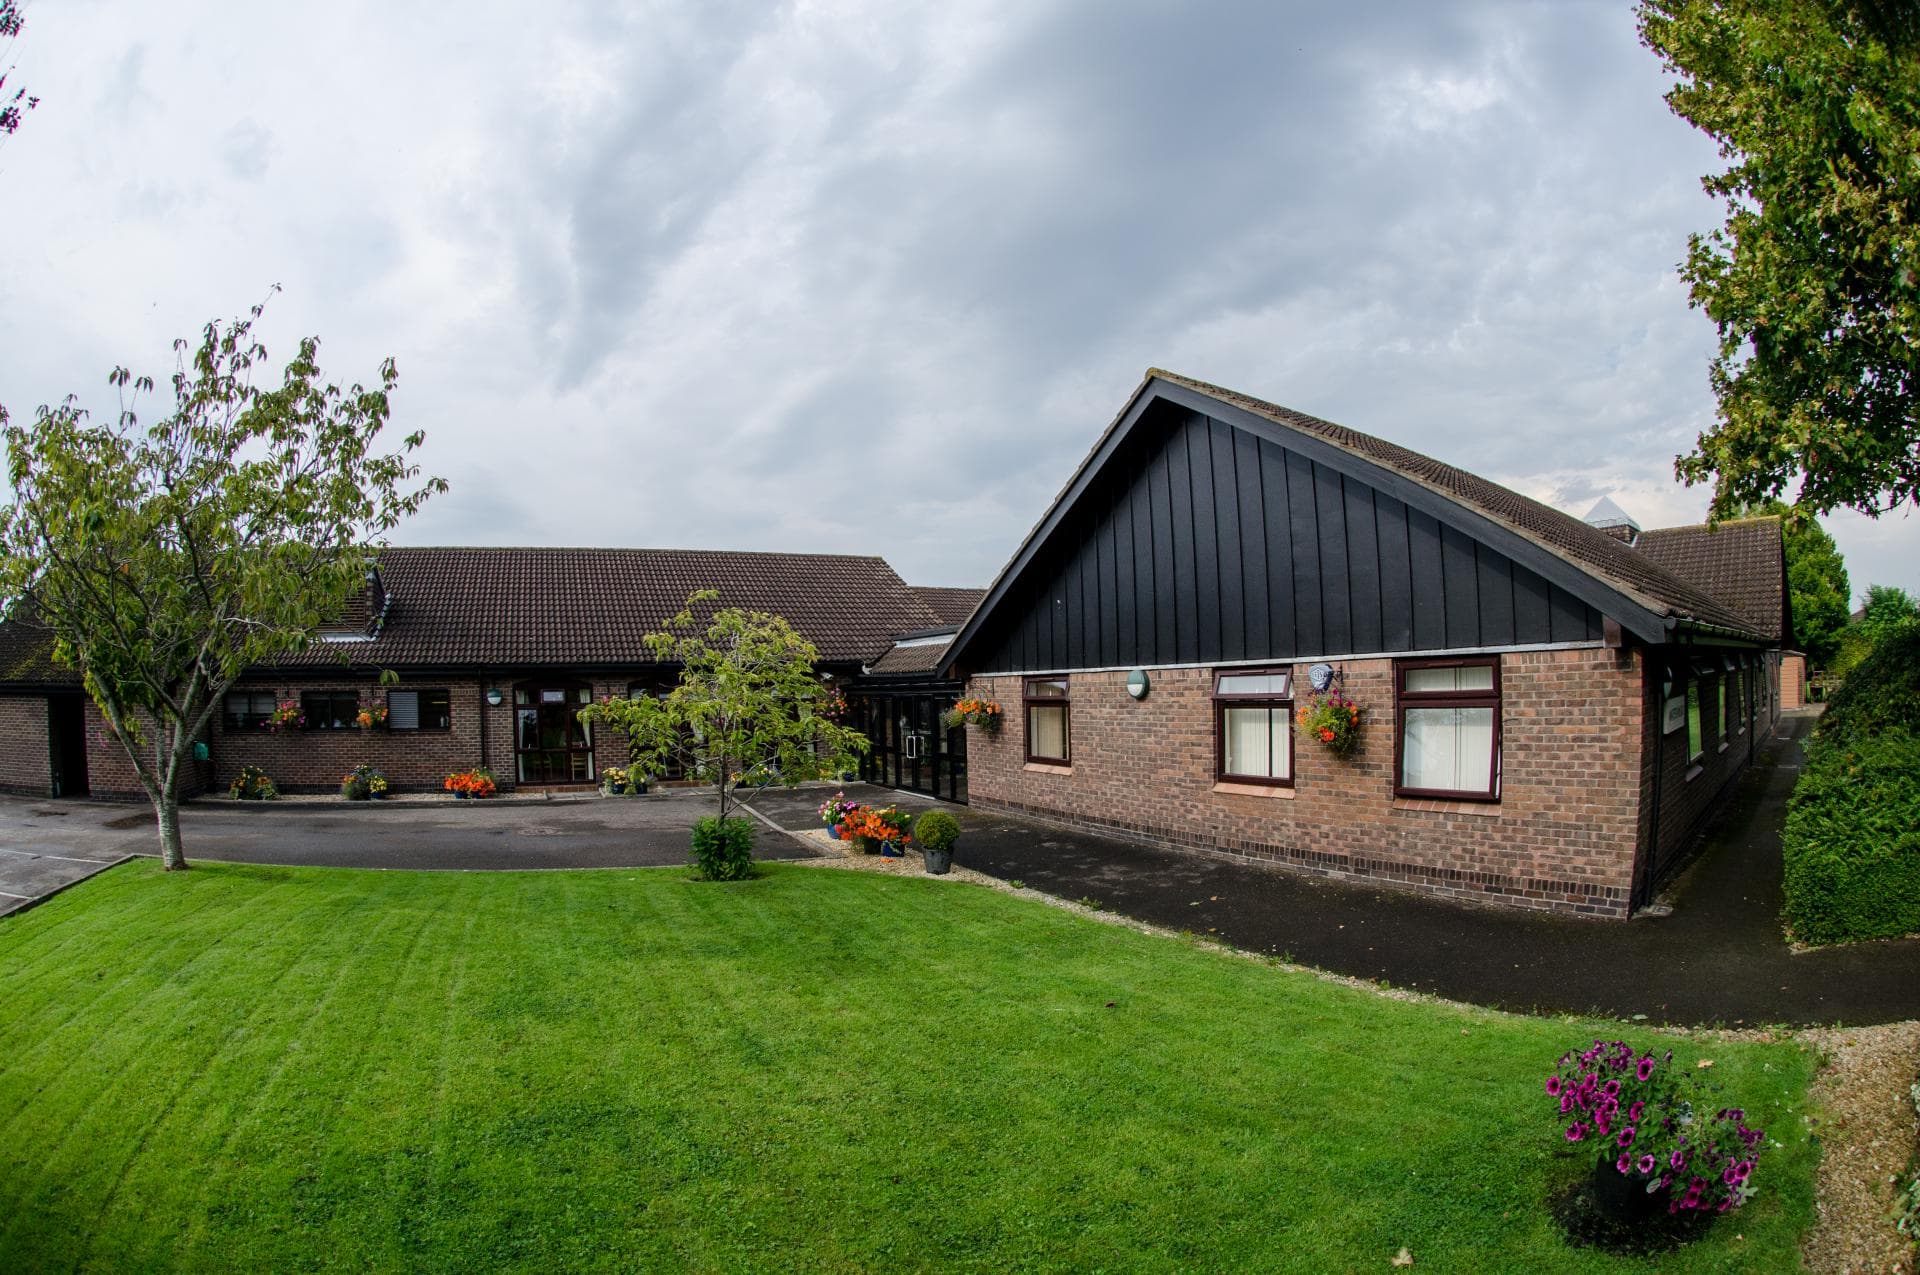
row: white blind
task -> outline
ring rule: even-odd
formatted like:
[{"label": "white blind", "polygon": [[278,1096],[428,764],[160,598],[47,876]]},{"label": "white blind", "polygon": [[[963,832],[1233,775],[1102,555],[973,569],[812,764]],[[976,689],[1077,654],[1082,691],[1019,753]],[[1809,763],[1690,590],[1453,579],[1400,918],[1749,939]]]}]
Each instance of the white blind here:
[{"label": "white blind", "polygon": [[1048,707],[1034,706],[1029,708],[1029,753],[1035,757],[1067,758],[1066,711],[1064,707]]},{"label": "white blind", "polygon": [[1407,669],[1406,674],[1406,692],[1413,693],[1491,691],[1493,684],[1493,668],[1487,665]]},{"label": "white blind", "polygon": [[1286,736],[1289,720],[1286,709],[1228,707],[1224,711],[1224,770],[1229,775],[1285,779],[1289,777],[1290,753]]},{"label": "white blind", "polygon": [[1493,708],[1415,708],[1405,710],[1405,736],[1403,746],[1403,787],[1490,795],[1493,751]]},{"label": "white blind", "polygon": [[387,724],[390,730],[416,730],[420,727],[418,691],[393,691],[388,694],[389,715]]}]

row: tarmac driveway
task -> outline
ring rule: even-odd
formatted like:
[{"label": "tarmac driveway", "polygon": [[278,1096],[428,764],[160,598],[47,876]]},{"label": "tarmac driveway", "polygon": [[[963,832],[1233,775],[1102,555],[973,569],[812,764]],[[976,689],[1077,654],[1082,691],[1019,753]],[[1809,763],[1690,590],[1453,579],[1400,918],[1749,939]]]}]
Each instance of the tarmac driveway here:
[{"label": "tarmac driveway", "polygon": [[[711,811],[711,795],[689,790],[670,790],[630,799],[564,798],[551,801],[394,803],[296,802],[257,803],[195,802],[182,806],[182,834],[188,858],[269,864],[425,870],[504,870],[672,866],[686,863],[692,822]],[[129,856],[158,854],[152,811],[145,805],[0,797],[0,915],[17,910]],[[814,857],[802,844],[762,824],[755,853],[764,860]]]}]

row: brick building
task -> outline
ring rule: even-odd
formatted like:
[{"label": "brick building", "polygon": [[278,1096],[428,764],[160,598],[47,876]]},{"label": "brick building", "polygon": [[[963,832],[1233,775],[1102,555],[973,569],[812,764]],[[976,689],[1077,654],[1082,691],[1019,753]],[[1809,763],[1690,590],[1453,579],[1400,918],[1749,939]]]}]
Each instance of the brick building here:
[{"label": "brick building", "polygon": [[[936,672],[1003,706],[1008,727],[996,736],[969,730],[967,780],[970,803],[1189,849],[1537,908],[1624,917],[1677,867],[1777,717],[1780,649],[1791,633],[1779,525],[1774,519],[1645,533],[1618,515],[1591,526],[1478,477],[1390,443],[1198,381],[1152,371],[945,649]],[[1341,758],[1294,729],[1294,714],[1323,689],[1348,696],[1363,714],[1358,748]]]},{"label": "brick building", "polygon": [[[822,675],[848,682],[891,648],[895,633],[939,626],[950,590],[912,590],[881,558],[836,555],[599,549],[393,548],[383,551],[369,591],[309,651],[275,666],[256,670],[227,694],[212,721],[194,791],[223,790],[243,765],[259,766],[287,791],[331,791],[355,764],[376,765],[399,791],[437,789],[449,772],[486,765],[504,788],[593,785],[603,767],[626,762],[624,740],[579,724],[575,713],[591,699],[664,691],[679,671],[652,661],[642,639],[665,624],[697,589],[716,589],[720,602],[783,615],[819,649]],[[17,619],[0,629],[0,790],[35,796],[140,796],[132,765],[71,672],[52,665],[47,633]],[[298,729],[270,730],[266,721],[280,704],[293,704],[306,719]],[[360,708],[384,709],[385,725],[364,731],[354,721]]]}]

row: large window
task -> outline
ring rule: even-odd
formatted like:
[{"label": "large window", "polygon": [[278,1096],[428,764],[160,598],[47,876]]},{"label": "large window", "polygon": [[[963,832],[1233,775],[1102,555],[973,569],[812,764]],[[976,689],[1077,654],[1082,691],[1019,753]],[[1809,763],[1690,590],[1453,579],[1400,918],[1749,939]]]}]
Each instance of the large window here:
[{"label": "large window", "polygon": [[451,725],[450,692],[443,689],[389,691],[387,697],[388,714],[387,727],[395,731],[422,730],[449,730]]},{"label": "large window", "polygon": [[1025,682],[1024,690],[1027,761],[1065,765],[1070,761],[1070,717],[1069,684],[1067,678],[1032,678]]},{"label": "large window", "polygon": [[357,691],[312,691],[301,694],[302,709],[308,730],[339,730],[355,727],[360,706]]},{"label": "large window", "polygon": [[1214,689],[1216,708],[1216,776],[1220,781],[1283,786],[1292,784],[1291,677],[1288,672],[1260,671],[1228,671],[1217,674]]},{"label": "large window", "polygon": [[264,729],[276,707],[274,693],[258,691],[235,691],[226,694],[224,706],[224,727],[229,730]]},{"label": "large window", "polygon": [[1701,699],[1701,679],[1696,675],[1689,682],[1687,689],[1687,758],[1690,763],[1698,762],[1704,753],[1704,738]]},{"label": "large window", "polygon": [[1500,776],[1500,699],[1498,659],[1410,661],[1396,665],[1396,708],[1398,719],[1398,791],[1401,795],[1498,800]]}]

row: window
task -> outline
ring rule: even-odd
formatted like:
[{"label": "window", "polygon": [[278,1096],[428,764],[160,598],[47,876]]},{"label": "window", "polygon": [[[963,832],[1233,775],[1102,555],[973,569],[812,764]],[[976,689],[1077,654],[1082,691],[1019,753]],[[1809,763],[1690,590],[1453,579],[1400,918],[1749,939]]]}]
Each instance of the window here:
[{"label": "window", "polygon": [[1728,697],[1732,704],[1736,731],[1740,734],[1746,733],[1750,711],[1751,678],[1748,670],[1747,657],[1743,655],[1736,666],[1733,661],[1729,659]]},{"label": "window", "polygon": [[442,689],[427,690],[389,691],[387,696],[388,716],[387,725],[389,730],[450,730],[451,719],[449,691]]},{"label": "window", "polygon": [[1067,679],[1036,678],[1027,680],[1024,687],[1026,723],[1026,754],[1029,762],[1069,765],[1070,708]]},{"label": "window", "polygon": [[1292,784],[1291,674],[1262,670],[1220,672],[1216,677],[1214,691],[1216,707],[1216,776],[1218,780],[1287,787]]},{"label": "window", "polygon": [[224,725],[227,730],[263,729],[276,708],[276,699],[272,692],[235,691],[226,694],[224,709]]},{"label": "window", "polygon": [[1703,731],[1701,717],[1701,693],[1700,682],[1697,677],[1689,681],[1687,692],[1687,759],[1689,763],[1698,762],[1704,753]]},{"label": "window", "polygon": [[357,692],[353,691],[302,692],[301,705],[308,730],[337,730],[355,727],[360,706]]},{"label": "window", "polygon": [[1498,659],[1412,661],[1396,665],[1398,774],[1397,792],[1402,795],[1491,800],[1499,798],[1500,760],[1500,700]]},{"label": "window", "polygon": [[1718,732],[1722,747],[1726,746],[1732,735],[1731,724],[1734,698],[1737,691],[1737,679],[1734,670],[1735,666],[1731,657],[1724,657],[1723,662],[1722,677],[1719,684],[1718,721]]}]

